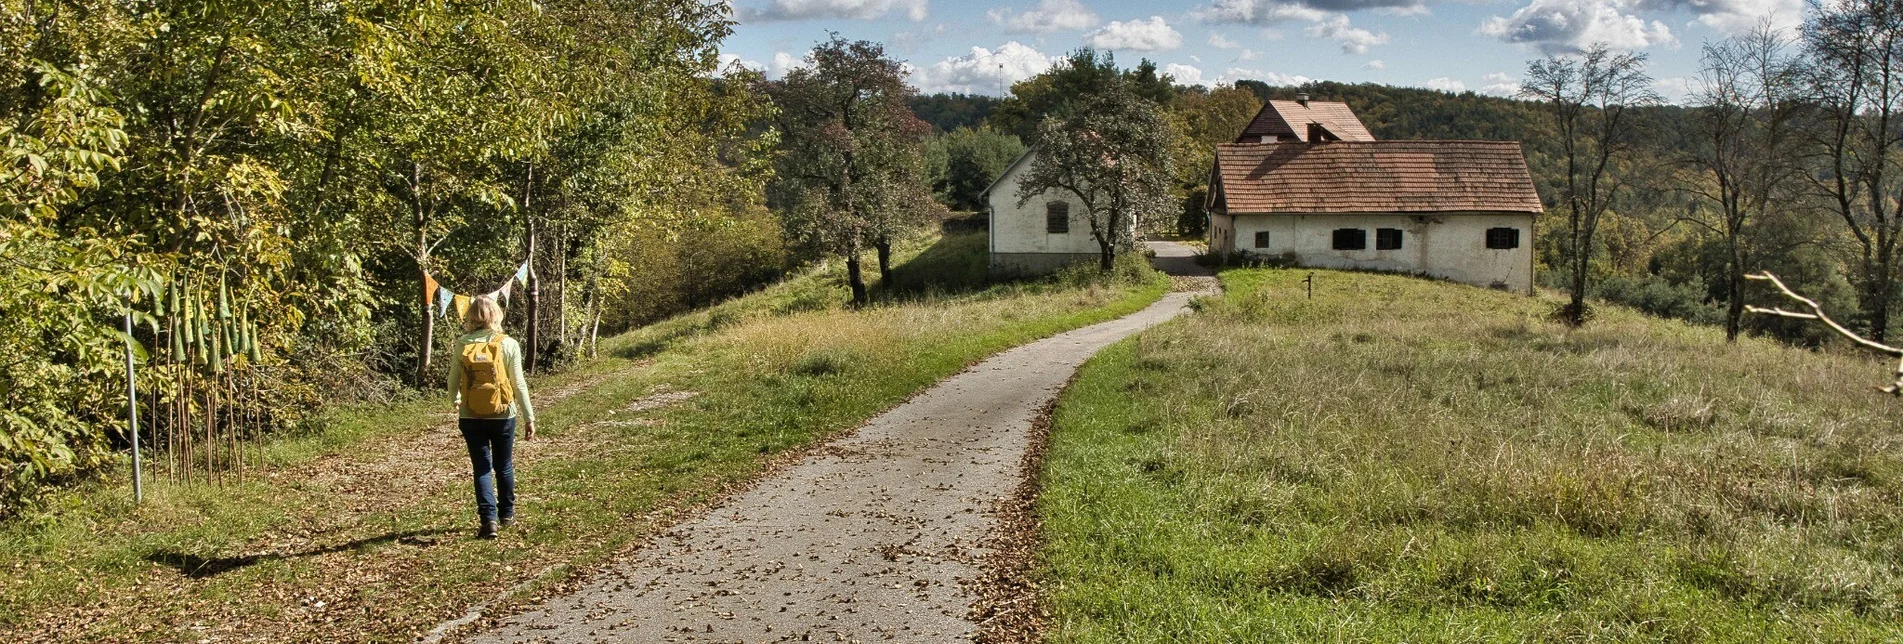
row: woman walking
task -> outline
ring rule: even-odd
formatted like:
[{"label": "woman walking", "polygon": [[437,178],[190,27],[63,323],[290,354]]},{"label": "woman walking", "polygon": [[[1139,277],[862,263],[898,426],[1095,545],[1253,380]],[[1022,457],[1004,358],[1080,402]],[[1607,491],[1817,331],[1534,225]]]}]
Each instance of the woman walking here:
[{"label": "woman walking", "polygon": [[517,341],[501,332],[503,313],[492,296],[479,296],[469,304],[464,324],[465,334],[456,341],[448,384],[457,404],[460,431],[464,437],[471,463],[480,525],[477,538],[496,539],[498,527],[506,527],[513,521],[515,496],[512,452],[517,418],[523,421],[524,441],[535,438],[534,413],[523,372],[521,350]]}]

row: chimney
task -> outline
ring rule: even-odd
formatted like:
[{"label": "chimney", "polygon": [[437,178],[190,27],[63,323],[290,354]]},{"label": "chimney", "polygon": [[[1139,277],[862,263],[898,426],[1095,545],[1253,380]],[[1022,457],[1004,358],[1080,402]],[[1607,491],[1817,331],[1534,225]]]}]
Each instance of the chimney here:
[{"label": "chimney", "polygon": [[1309,95],[1306,93],[1299,93],[1296,98],[1296,102],[1305,107],[1307,107],[1309,100]]}]

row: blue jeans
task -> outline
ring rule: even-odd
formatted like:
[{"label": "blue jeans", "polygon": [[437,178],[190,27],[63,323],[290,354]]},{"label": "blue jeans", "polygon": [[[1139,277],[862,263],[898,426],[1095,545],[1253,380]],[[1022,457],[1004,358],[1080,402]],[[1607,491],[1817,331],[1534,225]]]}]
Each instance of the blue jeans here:
[{"label": "blue jeans", "polygon": [[512,458],[515,418],[491,419],[460,418],[459,428],[466,442],[471,463],[479,518],[491,520],[514,516],[515,485]]}]

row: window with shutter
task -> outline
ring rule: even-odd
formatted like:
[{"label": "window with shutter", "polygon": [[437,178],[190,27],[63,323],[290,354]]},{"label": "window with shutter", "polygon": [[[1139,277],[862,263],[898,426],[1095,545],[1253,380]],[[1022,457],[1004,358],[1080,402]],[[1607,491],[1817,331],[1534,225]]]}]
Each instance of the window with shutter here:
[{"label": "window with shutter", "polygon": [[1520,242],[1519,237],[1520,232],[1517,228],[1505,227],[1495,227],[1487,230],[1485,240],[1487,249],[1513,249],[1519,247]]},{"label": "window with shutter", "polygon": [[1380,228],[1376,230],[1376,250],[1397,250],[1402,248],[1403,244],[1403,232],[1401,229],[1389,228]]},{"label": "window with shutter", "polygon": [[1254,247],[1260,249],[1269,247],[1270,232],[1266,231],[1258,231],[1254,233]]},{"label": "window with shutter", "polygon": [[1362,250],[1366,248],[1366,231],[1358,228],[1343,228],[1333,230],[1332,248],[1336,250]]},{"label": "window with shutter", "polygon": [[1056,234],[1063,234],[1068,233],[1070,221],[1067,202],[1049,202],[1047,206],[1047,233]]}]

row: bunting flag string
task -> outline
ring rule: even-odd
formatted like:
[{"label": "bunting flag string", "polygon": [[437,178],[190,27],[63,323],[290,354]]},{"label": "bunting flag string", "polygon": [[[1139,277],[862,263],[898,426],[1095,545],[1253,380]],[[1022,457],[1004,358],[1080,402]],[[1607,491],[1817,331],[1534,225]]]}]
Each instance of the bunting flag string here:
[{"label": "bunting flag string", "polygon": [[[433,302],[438,317],[447,317],[450,307],[454,304],[458,319],[465,318],[469,303],[474,297],[456,293],[445,287],[426,270],[423,275],[424,296],[425,302]],[[513,288],[518,282],[526,287],[532,270],[529,262],[524,261],[507,281],[499,288],[485,295],[494,299],[506,306],[509,302]]]}]

